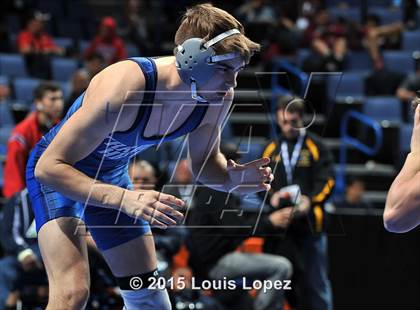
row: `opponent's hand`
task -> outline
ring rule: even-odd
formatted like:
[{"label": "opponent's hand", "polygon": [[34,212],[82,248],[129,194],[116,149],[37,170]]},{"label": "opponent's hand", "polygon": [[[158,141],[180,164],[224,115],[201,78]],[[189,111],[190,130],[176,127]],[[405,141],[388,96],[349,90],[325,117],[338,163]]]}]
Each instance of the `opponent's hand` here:
[{"label": "opponent's hand", "polygon": [[262,167],[265,165],[269,164],[270,160],[268,157],[264,157],[244,164],[238,164],[232,160],[228,160],[227,165],[227,170],[229,175],[230,181],[230,186],[234,192],[239,193],[252,193],[261,191],[265,190],[266,191],[270,190],[271,186],[265,182],[270,183],[274,178],[270,167]]},{"label": "opponent's hand", "polygon": [[164,229],[165,229],[169,226],[177,225],[177,221],[181,221],[184,216],[182,213],[174,209],[173,207],[184,208],[185,204],[182,200],[171,195],[151,190],[137,191],[126,190],[121,208],[123,212],[134,218],[141,218],[147,221],[153,226]]}]

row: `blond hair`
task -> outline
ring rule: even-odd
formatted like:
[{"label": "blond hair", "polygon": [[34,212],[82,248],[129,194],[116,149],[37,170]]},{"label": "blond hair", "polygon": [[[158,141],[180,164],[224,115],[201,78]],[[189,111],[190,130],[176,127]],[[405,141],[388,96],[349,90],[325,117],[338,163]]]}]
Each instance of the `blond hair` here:
[{"label": "blond hair", "polygon": [[215,7],[211,3],[206,3],[193,6],[186,11],[182,18],[181,23],[175,35],[175,46],[182,44],[186,40],[195,37],[202,38],[206,41],[226,31],[234,28],[239,30],[242,33],[238,35],[233,35],[219,42],[213,46],[217,54],[222,54],[237,51],[244,59],[248,63],[253,53],[260,50],[260,45],[252,41],[245,36],[244,28],[240,22],[227,12],[219,8]]},{"label": "blond hair", "polygon": [[416,92],[416,97],[412,100],[411,105],[412,103],[412,108],[415,110],[420,103],[420,92],[418,89]]}]

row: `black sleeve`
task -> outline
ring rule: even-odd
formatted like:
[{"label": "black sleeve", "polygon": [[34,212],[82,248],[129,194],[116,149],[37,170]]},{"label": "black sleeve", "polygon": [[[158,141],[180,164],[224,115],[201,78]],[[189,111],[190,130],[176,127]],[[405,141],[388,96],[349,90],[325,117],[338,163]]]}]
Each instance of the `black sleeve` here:
[{"label": "black sleeve", "polygon": [[313,205],[323,205],[330,196],[333,190],[335,184],[333,159],[332,155],[330,151],[322,142],[318,142],[319,154],[319,158],[314,163],[314,170],[315,174],[314,183],[313,189],[310,197],[312,201]]},{"label": "black sleeve", "polygon": [[28,247],[19,229],[14,229],[14,225],[16,220],[21,220],[15,218],[15,214],[16,206],[18,200],[16,195],[8,201],[5,205],[3,211],[3,216],[0,222],[0,241],[5,253],[13,255],[18,255],[18,253],[24,250]]}]

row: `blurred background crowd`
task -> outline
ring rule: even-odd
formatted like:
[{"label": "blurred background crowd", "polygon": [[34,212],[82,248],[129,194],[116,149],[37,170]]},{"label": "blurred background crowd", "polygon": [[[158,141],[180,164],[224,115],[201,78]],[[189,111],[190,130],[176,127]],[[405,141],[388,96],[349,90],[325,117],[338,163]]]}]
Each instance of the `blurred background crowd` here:
[{"label": "blurred background crowd", "polygon": [[[270,156],[273,163],[280,163],[273,189],[269,194],[232,197],[194,184],[186,160],[187,141],[180,139],[147,150],[134,159],[128,170],[136,188],[165,191],[186,200],[189,207],[185,222],[176,229],[153,230],[161,273],[168,277],[188,279],[186,290],[169,290],[174,309],[330,309],[418,309],[419,250],[407,255],[407,248],[419,241],[418,230],[398,241],[384,232],[381,218],[387,190],[410,149],[413,113],[410,103],[420,88],[420,28],[419,3],[415,0],[240,0],[234,1],[211,1],[214,5],[226,10],[242,22],[249,37],[262,45],[261,53],[255,55],[247,68],[239,74],[233,107],[222,132],[222,152],[228,157],[242,163],[263,156]],[[173,55],[173,38],[181,15],[185,8],[200,1],[84,0],[11,0],[0,2],[0,187],[2,191],[0,206],[0,309],[35,309],[44,305],[48,295],[48,288],[34,232],[33,216],[25,187],[25,166],[30,151],[46,131],[56,124],[97,73],[107,66],[128,57]],[[229,276],[272,279],[292,278],[293,288],[282,296],[263,297],[259,291],[191,290],[191,276],[199,280]],[[107,267],[91,238],[86,236],[89,246],[92,282],[89,309],[118,309],[122,306],[118,291]],[[297,124],[306,124],[308,133],[302,145],[292,183],[282,162],[280,145],[284,142],[292,151],[300,141],[282,115],[285,111],[285,104],[294,98],[303,98],[286,111]],[[399,268],[389,276],[396,281],[407,281],[398,288],[386,286],[383,281],[397,254],[385,244],[390,244],[408,256],[407,269]],[[301,195],[298,203],[281,190],[291,183],[300,185]],[[280,300],[279,304],[265,308],[257,303],[270,298]],[[412,282],[405,280],[407,275],[416,277]],[[247,262],[264,268],[247,267]],[[386,298],[388,292],[394,297],[392,302]],[[285,272],[284,257],[290,265]],[[373,278],[369,284],[359,282]],[[374,233],[366,234],[374,226]],[[241,262],[243,268],[234,267]]]}]

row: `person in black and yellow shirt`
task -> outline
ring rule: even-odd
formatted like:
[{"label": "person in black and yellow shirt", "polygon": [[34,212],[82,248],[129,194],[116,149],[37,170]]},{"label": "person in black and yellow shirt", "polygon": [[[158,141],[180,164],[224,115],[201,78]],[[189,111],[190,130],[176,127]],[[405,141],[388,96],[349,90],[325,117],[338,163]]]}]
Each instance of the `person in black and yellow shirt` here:
[{"label": "person in black and yellow shirt", "polygon": [[[306,105],[302,99],[289,97],[281,97],[278,103],[276,113],[276,119],[279,130],[279,136],[268,144],[264,151],[263,156],[271,157],[271,163],[274,176],[274,180],[271,184],[272,188],[270,192],[270,205],[274,208],[281,208],[284,212],[284,217],[288,222],[288,229],[286,235],[280,238],[266,237],[264,251],[286,256],[292,261],[295,271],[301,270],[295,274],[295,280],[297,303],[297,309],[332,310],[332,296],[327,267],[327,238],[325,232],[325,218],[323,208],[325,202],[330,195],[334,186],[333,167],[333,161],[331,153],[323,143],[320,137],[310,132],[304,127],[303,120]],[[291,217],[290,208],[294,208]]]}]

